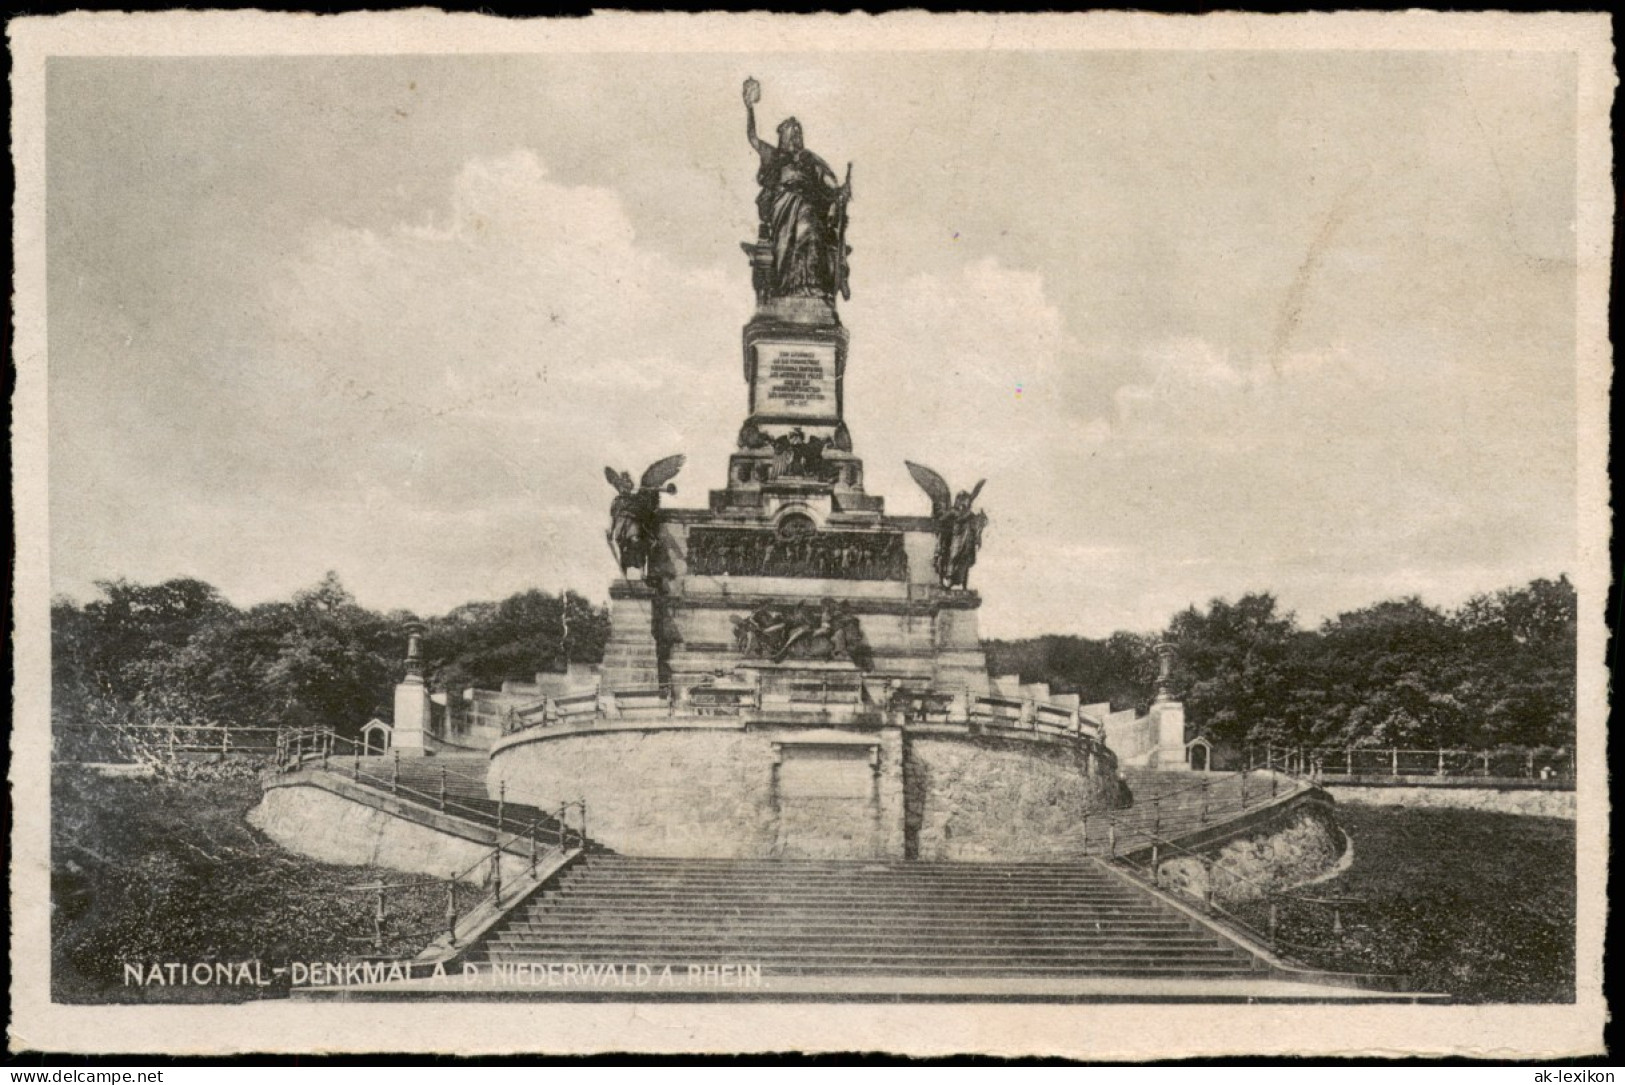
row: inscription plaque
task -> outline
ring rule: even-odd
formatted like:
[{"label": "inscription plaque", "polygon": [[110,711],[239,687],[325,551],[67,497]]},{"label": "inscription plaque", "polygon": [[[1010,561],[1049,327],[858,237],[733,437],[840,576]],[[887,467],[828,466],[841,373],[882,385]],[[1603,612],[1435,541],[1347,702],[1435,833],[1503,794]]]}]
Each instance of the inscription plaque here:
[{"label": "inscription plaque", "polygon": [[754,345],[756,356],[754,408],[757,414],[814,419],[836,418],[839,414],[837,398],[836,351],[834,345],[800,341],[761,341]]}]

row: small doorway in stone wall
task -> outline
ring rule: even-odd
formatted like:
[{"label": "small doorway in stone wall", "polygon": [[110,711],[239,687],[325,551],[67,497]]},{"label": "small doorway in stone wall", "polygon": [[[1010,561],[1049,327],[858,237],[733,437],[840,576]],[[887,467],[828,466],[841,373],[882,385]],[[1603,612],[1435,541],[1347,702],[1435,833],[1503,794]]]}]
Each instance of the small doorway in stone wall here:
[{"label": "small doorway in stone wall", "polygon": [[1188,742],[1186,748],[1186,757],[1189,768],[1193,771],[1205,772],[1210,770],[1212,755],[1212,746],[1209,740],[1204,737],[1198,737]]},{"label": "small doorway in stone wall", "polygon": [[775,857],[788,859],[869,859],[884,856],[880,810],[880,747],[878,741],[843,735],[838,739],[776,742],[772,786],[776,822]]}]

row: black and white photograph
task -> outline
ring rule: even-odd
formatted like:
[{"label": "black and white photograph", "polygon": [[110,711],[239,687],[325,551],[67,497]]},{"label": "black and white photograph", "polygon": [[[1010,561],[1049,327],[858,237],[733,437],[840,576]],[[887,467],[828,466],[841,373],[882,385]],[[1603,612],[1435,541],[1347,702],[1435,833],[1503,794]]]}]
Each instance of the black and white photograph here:
[{"label": "black and white photograph", "polygon": [[417,13],[323,17],[238,13],[61,16],[13,22],[17,393],[13,405],[18,675],[13,704],[14,1051],[877,1052],[1128,1059],[1305,1053],[1584,1055],[1600,1052],[1607,831],[1606,680],[1610,26],[1603,16],[593,16],[570,24]]}]

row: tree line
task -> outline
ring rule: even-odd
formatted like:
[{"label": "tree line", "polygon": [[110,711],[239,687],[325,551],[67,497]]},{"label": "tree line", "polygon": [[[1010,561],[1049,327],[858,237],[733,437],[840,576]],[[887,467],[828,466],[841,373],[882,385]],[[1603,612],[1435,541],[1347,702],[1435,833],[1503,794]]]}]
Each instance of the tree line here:
[{"label": "tree line", "polygon": [[1106,639],[1049,636],[987,644],[994,673],[1018,673],[1025,682],[1047,681],[1058,691],[1077,691],[1087,700],[1145,711],[1155,694],[1154,644],[1165,641],[1175,646],[1174,693],[1183,701],[1191,730],[1232,745],[1342,746],[1487,749],[1499,746],[1572,746],[1575,732],[1576,594],[1566,575],[1474,597],[1454,611],[1441,610],[1412,595],[1341,614],[1307,630],[1268,593],[1250,593],[1233,602],[1221,598],[1176,614],[1165,629],[1151,634],[1117,633]]},{"label": "tree line", "polygon": [[[1194,731],[1231,744],[1434,747],[1552,746],[1573,744],[1575,711],[1576,597],[1566,575],[1476,597],[1450,612],[1409,597],[1350,611],[1307,630],[1267,592],[1182,610],[1157,633],[1116,633],[1104,639],[1052,636],[987,643],[991,669],[1120,708],[1146,709],[1155,694],[1154,644],[1168,640],[1177,650],[1174,684]],[[281,726],[327,725],[352,736],[372,716],[389,716],[393,685],[404,675],[404,624],[419,617],[407,611],[378,612],[361,607],[333,573],[289,599],[239,609],[201,580],[182,578],[147,586],[121,580],[98,583],[100,596],[84,604],[60,598],[52,606],[54,720],[59,724]],[[497,602],[472,602],[423,621],[426,673],[433,689],[489,688],[569,663],[600,662],[608,635],[608,611],[572,592],[556,595],[530,589]]]},{"label": "tree line", "polygon": [[[377,612],[360,606],[335,573],[329,573],[317,584],[285,600],[238,609],[206,582],[185,577],[147,586],[122,580],[98,582],[99,597],[83,604],[59,597],[52,606],[54,724],[268,727],[324,725],[353,736],[373,716],[389,718],[393,686],[404,676],[405,624],[419,617],[408,611]],[[434,689],[492,687],[570,662],[598,662],[608,633],[607,611],[571,591],[559,596],[531,589],[498,602],[474,602],[424,620],[427,677]]]}]

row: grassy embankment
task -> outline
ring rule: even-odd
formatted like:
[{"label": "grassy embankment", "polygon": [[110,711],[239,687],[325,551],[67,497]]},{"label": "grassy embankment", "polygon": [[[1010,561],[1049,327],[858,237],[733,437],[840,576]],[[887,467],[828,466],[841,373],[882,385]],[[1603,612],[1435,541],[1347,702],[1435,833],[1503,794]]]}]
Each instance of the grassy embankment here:
[{"label": "grassy embankment", "polygon": [[[1293,949],[1293,955],[1308,964],[1334,970],[1409,975],[1413,989],[1444,993],[1466,1002],[1569,1002],[1575,997],[1575,827],[1572,821],[1465,810],[1339,805],[1336,816],[1353,841],[1354,858],[1349,870],[1336,878],[1302,890],[1303,894],[1357,898],[1368,903],[1343,911],[1344,935],[1333,937],[1325,909],[1283,904],[1280,914],[1282,938],[1308,948]],[[1244,912],[1257,923],[1261,912],[1253,906]]]},{"label": "grassy embankment", "polygon": [[[351,887],[381,881],[391,884],[415,880],[395,872],[323,864],[283,850],[248,825],[243,817],[261,795],[254,766],[242,763],[177,767],[178,775],[146,779],[104,778],[67,766],[53,773],[52,998],[60,1002],[219,1002],[283,996],[288,990],[286,973],[268,987],[125,985],[124,963],[261,962],[265,973],[293,962],[332,961],[372,952],[374,896]],[[443,928],[446,902],[442,885],[390,892],[384,953],[413,954]],[[458,906],[466,908],[475,891],[462,888]]]}]

